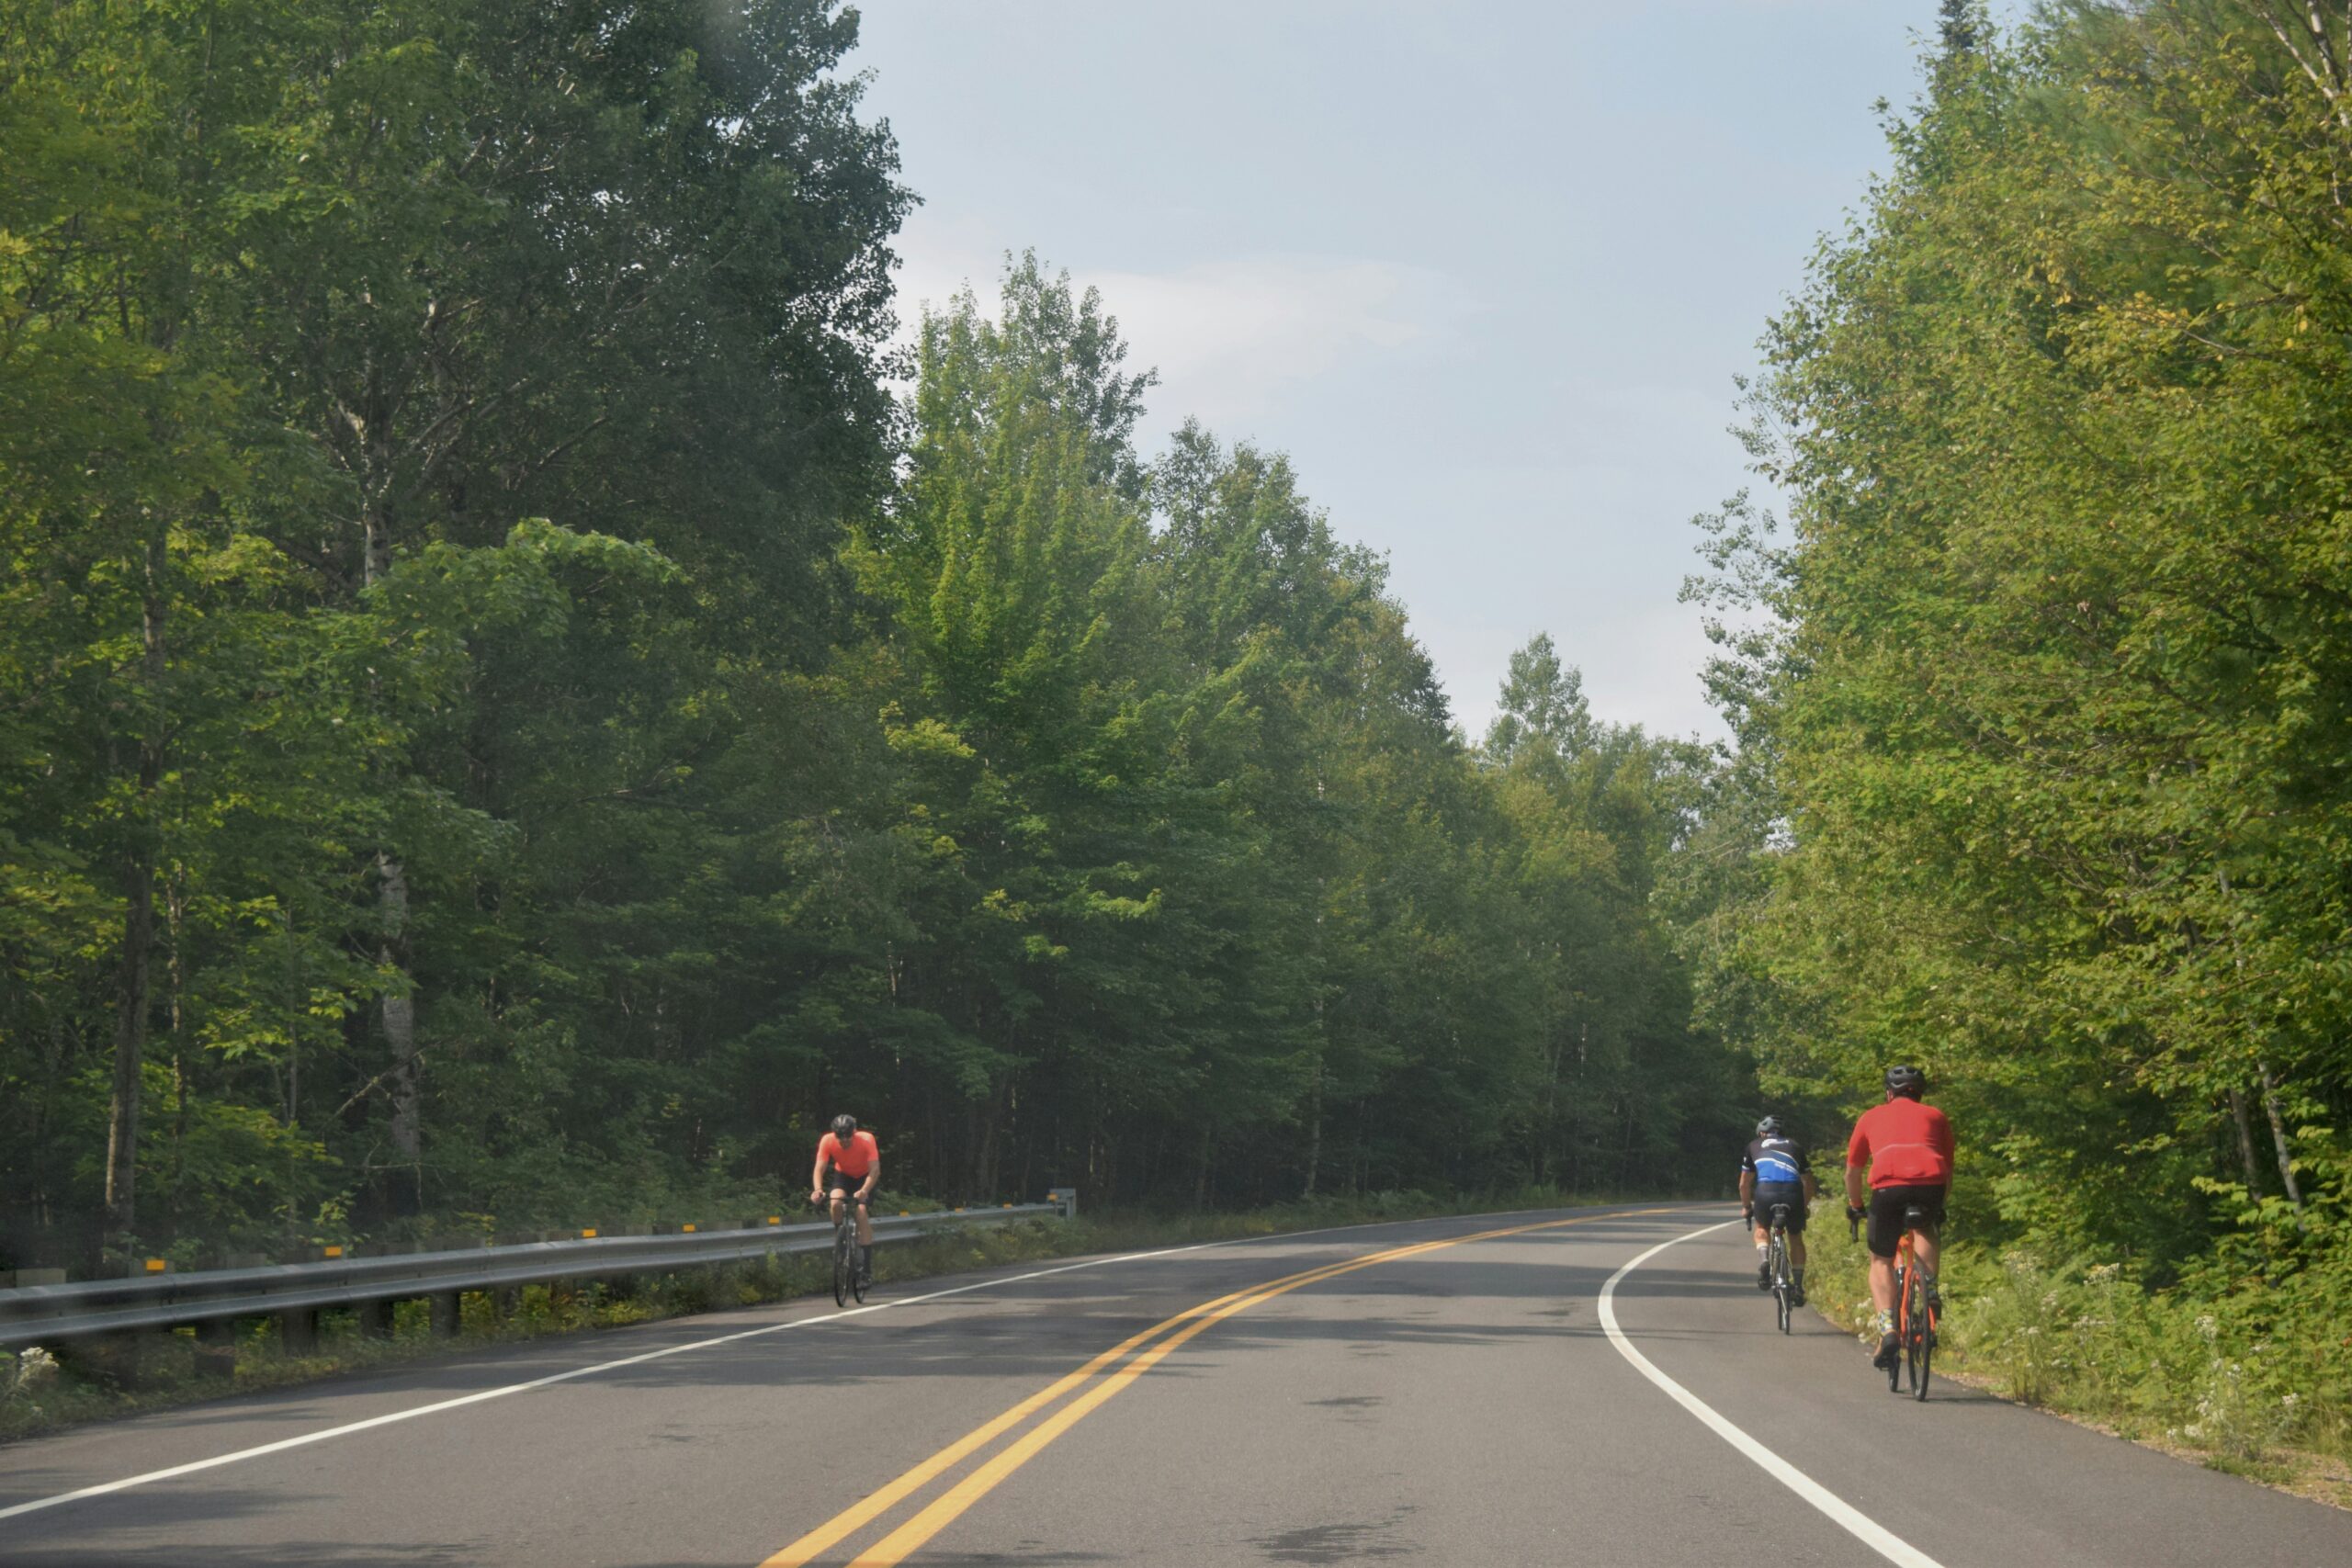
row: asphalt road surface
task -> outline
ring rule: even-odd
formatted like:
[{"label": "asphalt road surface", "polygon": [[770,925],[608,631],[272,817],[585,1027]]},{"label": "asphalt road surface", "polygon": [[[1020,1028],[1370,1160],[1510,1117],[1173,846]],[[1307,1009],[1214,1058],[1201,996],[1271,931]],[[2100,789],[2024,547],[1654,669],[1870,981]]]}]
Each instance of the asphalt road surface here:
[{"label": "asphalt road surface", "polygon": [[1808,1313],[1784,1338],[1753,1284],[1753,1251],[1722,1205],[1535,1213],[1380,1226],[961,1276],[884,1292],[857,1313],[806,1302],[517,1347],[117,1423],[0,1450],[0,1562],[232,1568],[594,1565],[1264,1563],[2126,1565],[2352,1564],[2352,1518],[1940,1382],[1926,1404],[1891,1395],[1853,1341]]}]

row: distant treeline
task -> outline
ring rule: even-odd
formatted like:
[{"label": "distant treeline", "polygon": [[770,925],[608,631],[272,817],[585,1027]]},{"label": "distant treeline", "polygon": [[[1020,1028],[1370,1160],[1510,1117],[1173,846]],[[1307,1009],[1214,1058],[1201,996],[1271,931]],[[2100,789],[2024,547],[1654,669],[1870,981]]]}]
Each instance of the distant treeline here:
[{"label": "distant treeline", "polygon": [[859,118],[852,11],[826,1],[224,0],[199,7],[4,0],[0,24],[0,1196],[16,1261],[91,1259],[104,1244],[193,1258],[300,1240],[767,1208],[801,1181],[822,1121],[851,1110],[879,1132],[892,1187],[965,1201],[1076,1184],[1099,1200],[1218,1205],[1359,1190],[1657,1187],[1719,1168],[1754,1109],[1736,1057],[1690,1024],[1690,986],[1663,916],[1711,784],[1702,752],[1595,722],[1545,639],[1521,650],[1492,735],[1465,742],[1375,558],[1338,540],[1280,457],[1187,427],[1149,463],[1134,442],[1146,389],[1101,304],[1026,258],[1009,263],[999,307],[965,295],[923,320],[918,354],[895,361],[890,240],[910,204],[888,127]]},{"label": "distant treeline", "polygon": [[[1769,1089],[1797,1096],[1846,1091],[1891,1056],[1922,1060],[1960,1131],[1962,1231],[2082,1279],[2124,1277],[2203,1303],[2179,1329],[2223,1404],[2259,1384],[2281,1409],[2352,1397],[2347,1133],[2352,1107],[2352,60],[2343,7],[2211,0],[2053,4],[2015,34],[1996,37],[1974,5],[1948,0],[1918,108],[1891,124],[1894,167],[1770,331],[1756,450],[1794,501],[1792,538],[1743,505],[1713,521],[1726,650],[1713,675],[1743,744],[1708,830],[1747,842],[1710,896],[1702,1014],[1757,1049]],[[2088,1365],[2086,1341],[2044,1339],[2043,1368]]]}]

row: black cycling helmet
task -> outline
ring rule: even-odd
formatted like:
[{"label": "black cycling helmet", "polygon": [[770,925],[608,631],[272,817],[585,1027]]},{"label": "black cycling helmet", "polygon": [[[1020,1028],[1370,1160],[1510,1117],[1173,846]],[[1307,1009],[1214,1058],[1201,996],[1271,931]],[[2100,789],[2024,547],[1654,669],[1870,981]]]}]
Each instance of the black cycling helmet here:
[{"label": "black cycling helmet", "polygon": [[1884,1076],[1885,1088],[1890,1094],[1906,1096],[1917,1100],[1927,1086],[1927,1077],[1922,1070],[1915,1066],[1905,1065],[1893,1066],[1887,1069]]},{"label": "black cycling helmet", "polygon": [[858,1124],[854,1116],[844,1113],[836,1116],[831,1122],[831,1131],[836,1137],[844,1140],[852,1136],[857,1132]]},{"label": "black cycling helmet", "polygon": [[1777,1116],[1767,1115],[1757,1123],[1756,1130],[1758,1136],[1770,1136],[1780,1134],[1782,1130],[1782,1123]]}]

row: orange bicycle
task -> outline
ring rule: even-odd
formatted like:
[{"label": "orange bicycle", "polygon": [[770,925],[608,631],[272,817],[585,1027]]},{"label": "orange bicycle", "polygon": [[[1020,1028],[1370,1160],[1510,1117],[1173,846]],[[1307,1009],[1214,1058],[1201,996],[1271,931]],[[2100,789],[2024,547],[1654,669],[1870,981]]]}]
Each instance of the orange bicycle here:
[{"label": "orange bicycle", "polygon": [[[1913,1204],[1905,1208],[1895,1256],[1895,1309],[1894,1328],[1901,1355],[1888,1369],[1891,1392],[1901,1393],[1906,1375],[1915,1399],[1925,1401],[1931,1374],[1932,1354],[1936,1345],[1939,1303],[1928,1292],[1926,1276],[1918,1265],[1913,1241],[1914,1234],[1928,1227],[1926,1211]],[[1849,1231],[1859,1237],[1860,1221],[1849,1218]]]}]

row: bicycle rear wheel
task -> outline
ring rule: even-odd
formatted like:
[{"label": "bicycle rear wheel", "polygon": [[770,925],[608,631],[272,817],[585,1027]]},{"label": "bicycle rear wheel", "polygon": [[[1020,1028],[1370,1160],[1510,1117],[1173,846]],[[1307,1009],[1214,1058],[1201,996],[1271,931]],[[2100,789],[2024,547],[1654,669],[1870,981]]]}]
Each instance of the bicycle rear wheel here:
[{"label": "bicycle rear wheel", "polygon": [[1788,1254],[1784,1239],[1777,1231],[1771,1239],[1769,1260],[1776,1307],[1776,1319],[1779,1329],[1785,1335],[1792,1330],[1793,1284],[1790,1276]]},{"label": "bicycle rear wheel", "polygon": [[[1895,1330],[1898,1348],[1908,1342],[1907,1305],[1910,1284],[1910,1269],[1898,1261],[1896,1286]],[[1902,1393],[1905,1364],[1902,1355],[1898,1353],[1887,1369],[1890,1392]]]},{"label": "bicycle rear wheel", "polygon": [[1915,1273],[1910,1283],[1916,1295],[1911,1310],[1911,1328],[1906,1346],[1906,1356],[1915,1399],[1926,1400],[1930,1374],[1934,1336],[1932,1313],[1926,1301],[1925,1284]]}]

